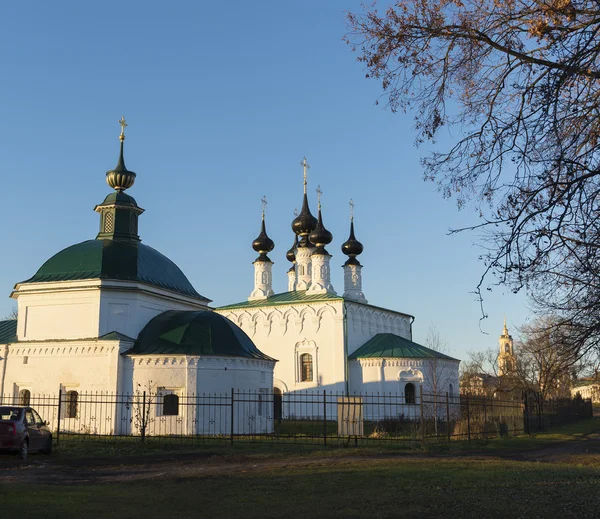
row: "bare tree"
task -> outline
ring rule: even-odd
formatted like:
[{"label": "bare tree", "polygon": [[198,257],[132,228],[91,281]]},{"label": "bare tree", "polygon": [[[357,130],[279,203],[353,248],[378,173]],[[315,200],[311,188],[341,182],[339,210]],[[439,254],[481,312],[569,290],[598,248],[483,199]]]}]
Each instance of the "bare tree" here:
[{"label": "bare tree", "polygon": [[13,307],[11,311],[8,315],[1,319],[0,320],[16,320],[18,317],[18,309],[17,307]]},{"label": "bare tree", "polygon": [[571,381],[586,367],[587,361],[574,352],[570,344],[571,339],[566,332],[564,327],[556,328],[553,318],[538,319],[532,324],[521,327],[520,332],[523,339],[516,344],[516,362],[514,378],[523,390],[527,390],[536,394],[542,403],[550,398],[570,396],[569,390]]},{"label": "bare tree", "polygon": [[[435,432],[438,433],[438,427],[437,418],[440,407],[445,400],[445,393],[450,392],[449,388],[454,379],[453,375],[454,371],[448,359],[438,356],[434,356],[424,360],[422,367],[425,380],[429,381],[433,400],[433,416],[436,417],[435,424]],[[441,335],[438,329],[434,325],[430,325],[425,341],[426,347],[436,352],[447,356],[449,352],[447,341]]]},{"label": "bare tree", "polygon": [[[600,257],[600,224],[597,217],[600,206],[600,71],[597,64],[600,51],[600,8],[592,0],[538,0],[531,2],[484,0],[400,0],[381,14],[374,8],[348,15],[349,31],[346,38],[367,70],[367,76],[381,81],[390,110],[414,110],[417,134],[416,143],[433,142],[435,151],[423,159],[424,179],[436,181],[445,197],[456,196],[459,207],[472,202],[480,219],[470,229],[484,232],[484,272],[476,290],[491,289],[495,283],[508,284],[515,292],[526,287],[534,296],[538,310],[560,317],[556,324],[568,326],[575,351],[600,348]],[[437,150],[434,146],[439,135],[454,140],[446,150]]]}]

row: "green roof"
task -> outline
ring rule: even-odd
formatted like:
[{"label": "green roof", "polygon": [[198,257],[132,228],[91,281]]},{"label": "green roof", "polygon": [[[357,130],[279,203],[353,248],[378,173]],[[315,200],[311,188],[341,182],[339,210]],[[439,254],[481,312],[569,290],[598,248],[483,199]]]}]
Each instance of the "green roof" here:
[{"label": "green roof", "polygon": [[187,278],[175,263],[154,249],[135,241],[125,241],[96,239],[82,242],[64,249],[45,262],[35,275],[22,283],[27,283],[97,279],[135,281],[145,283],[209,302],[210,300],[200,295],[193,287]]},{"label": "green roof", "polygon": [[9,320],[0,321],[0,344],[5,344],[16,341],[17,319],[11,319]]},{"label": "green roof", "polygon": [[332,294],[311,294],[306,291],[289,291],[271,296],[266,299],[250,301],[243,301],[238,303],[217,307],[218,310],[227,310],[262,307],[268,306],[291,305],[301,303],[342,301],[395,313],[410,317],[414,317],[412,315],[357,301],[356,300]]},{"label": "green roof", "polygon": [[270,296],[266,299],[250,301],[244,301],[239,303],[218,307],[218,310],[236,309],[258,307],[269,306],[288,305],[297,303],[335,301],[344,301],[343,297],[337,295],[327,294],[310,294],[305,291],[291,291]]},{"label": "green roof", "polygon": [[160,314],[152,319],[140,333],[134,347],[126,354],[175,354],[229,356],[268,360],[274,360],[261,352],[244,332],[230,320],[212,311],[178,311],[172,310]]},{"label": "green roof", "polygon": [[388,333],[380,333],[373,337],[349,356],[349,359],[370,358],[437,358],[457,361],[459,360],[444,354],[428,348],[394,334]]}]

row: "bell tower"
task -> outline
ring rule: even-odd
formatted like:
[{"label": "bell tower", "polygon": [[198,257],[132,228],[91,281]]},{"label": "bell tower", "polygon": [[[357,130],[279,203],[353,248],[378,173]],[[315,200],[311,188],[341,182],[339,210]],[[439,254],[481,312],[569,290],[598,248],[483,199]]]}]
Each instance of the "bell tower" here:
[{"label": "bell tower", "polygon": [[513,338],[508,332],[506,321],[506,316],[504,319],[504,325],[502,334],[499,339],[499,352],[497,360],[498,368],[498,375],[502,376],[512,373],[516,368],[516,361],[513,348]]}]

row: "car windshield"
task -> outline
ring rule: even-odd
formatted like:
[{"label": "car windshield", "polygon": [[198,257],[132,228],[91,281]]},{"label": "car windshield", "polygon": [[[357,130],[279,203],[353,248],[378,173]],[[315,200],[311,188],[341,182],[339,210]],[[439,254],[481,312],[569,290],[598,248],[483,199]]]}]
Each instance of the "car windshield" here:
[{"label": "car windshield", "polygon": [[16,421],[21,419],[21,415],[22,409],[13,407],[0,407],[0,420]]}]

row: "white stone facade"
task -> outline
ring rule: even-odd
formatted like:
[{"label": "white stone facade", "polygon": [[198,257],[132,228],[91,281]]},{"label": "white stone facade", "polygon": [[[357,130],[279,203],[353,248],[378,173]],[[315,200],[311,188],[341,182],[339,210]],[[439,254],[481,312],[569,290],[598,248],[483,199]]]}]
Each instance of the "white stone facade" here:
[{"label": "white stone facade", "polygon": [[[351,383],[347,376],[348,356],[368,340],[379,333],[393,333],[411,340],[411,316],[336,298],[330,301],[271,306],[216,310],[242,328],[262,352],[278,360],[274,374],[274,386],[285,393],[290,392],[323,390],[339,392],[350,391]],[[311,354],[313,367],[312,380],[302,380],[300,369],[300,356],[305,353]],[[352,391],[364,392],[357,385]]]}]

